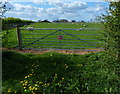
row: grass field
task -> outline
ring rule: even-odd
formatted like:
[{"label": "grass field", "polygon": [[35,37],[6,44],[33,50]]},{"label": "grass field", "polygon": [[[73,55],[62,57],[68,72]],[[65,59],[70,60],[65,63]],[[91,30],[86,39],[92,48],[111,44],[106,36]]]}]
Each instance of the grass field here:
[{"label": "grass field", "polygon": [[[48,48],[65,49],[84,49],[95,48],[100,47],[101,44],[99,38],[102,38],[102,35],[98,35],[96,34],[100,34],[100,30],[80,30],[82,31],[76,30],[78,31],[72,30],[65,30],[61,31],[51,30],[37,30],[31,31],[25,30],[21,30],[22,38],[22,44],[23,48]],[[75,29],[84,28],[92,28],[101,29],[102,25],[97,23],[35,23],[35,24],[30,25],[26,27],[21,27],[21,29],[24,29],[28,27],[41,28],[60,28],[58,29],[69,28]],[[14,29],[11,30],[12,33],[10,35],[11,37],[9,39],[10,46],[17,45],[17,37],[16,30]],[[63,39],[59,40],[58,37],[59,35],[63,36]],[[87,27],[82,26],[85,24],[86,26]]]}]

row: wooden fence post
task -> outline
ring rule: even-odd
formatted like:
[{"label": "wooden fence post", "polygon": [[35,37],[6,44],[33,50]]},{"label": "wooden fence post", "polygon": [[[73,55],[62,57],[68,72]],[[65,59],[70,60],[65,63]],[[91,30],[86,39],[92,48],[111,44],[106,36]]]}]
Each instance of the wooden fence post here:
[{"label": "wooden fence post", "polygon": [[21,37],[21,32],[18,25],[17,26],[16,28],[17,32],[18,43],[18,47],[19,51],[22,50],[22,46]]}]

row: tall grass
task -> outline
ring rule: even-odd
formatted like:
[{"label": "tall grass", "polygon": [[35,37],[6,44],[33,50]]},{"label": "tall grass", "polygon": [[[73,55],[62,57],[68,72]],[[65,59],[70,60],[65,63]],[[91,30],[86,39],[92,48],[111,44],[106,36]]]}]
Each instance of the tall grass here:
[{"label": "tall grass", "polygon": [[85,55],[80,55],[74,54],[70,55],[57,53],[55,52],[51,52],[43,54],[38,55],[36,54],[21,54],[9,51],[3,51],[3,85],[2,87],[4,94],[13,93],[39,93],[56,94],[65,93],[69,94],[86,93],[104,93],[108,94],[110,93],[114,94],[119,92],[118,84],[119,84],[118,74],[117,76],[116,72],[112,66],[112,62],[113,64],[115,62],[111,60],[106,60],[106,55],[103,53],[93,53]]}]

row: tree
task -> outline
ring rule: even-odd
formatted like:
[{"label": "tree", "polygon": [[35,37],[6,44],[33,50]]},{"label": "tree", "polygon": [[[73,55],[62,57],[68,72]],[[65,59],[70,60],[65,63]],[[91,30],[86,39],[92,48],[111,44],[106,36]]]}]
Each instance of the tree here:
[{"label": "tree", "polygon": [[74,20],[70,21],[73,22],[77,22]]},{"label": "tree", "polygon": [[4,14],[6,14],[4,13],[12,8],[9,8],[6,6],[8,2],[0,2],[0,31],[2,31],[2,18],[4,17],[5,18]]},{"label": "tree", "polygon": [[82,20],[81,23],[85,23],[86,22]]},{"label": "tree", "polygon": [[62,19],[58,21],[65,23],[63,22],[70,22],[66,19]]},{"label": "tree", "polygon": [[[103,23],[105,27],[106,33],[105,31],[105,35],[107,38],[106,39],[106,43],[107,41],[105,48],[111,50],[109,51],[113,53],[112,54],[114,53],[114,55],[120,55],[120,48],[119,50],[120,46],[120,2],[111,2],[109,5],[109,9],[110,13],[107,15],[103,15],[103,19],[102,17],[103,21]],[[110,51],[112,50],[110,49],[114,50],[115,51]]]},{"label": "tree", "polygon": [[5,17],[4,15],[6,12],[7,11],[11,9],[10,7],[7,7],[7,4],[10,2],[0,2],[0,18]]},{"label": "tree", "polygon": [[49,22],[46,18],[46,20],[40,21],[43,22],[50,23],[50,20]]},{"label": "tree", "polygon": [[107,55],[108,53],[108,57],[107,58],[111,59],[112,57],[113,62],[116,62],[111,66],[114,66],[114,68],[116,71],[117,74],[119,70],[120,60],[120,2],[110,2],[109,5],[109,13],[106,15],[102,15],[102,22],[104,25],[105,32],[103,33],[105,38],[104,41],[105,39],[104,50],[105,48]]}]

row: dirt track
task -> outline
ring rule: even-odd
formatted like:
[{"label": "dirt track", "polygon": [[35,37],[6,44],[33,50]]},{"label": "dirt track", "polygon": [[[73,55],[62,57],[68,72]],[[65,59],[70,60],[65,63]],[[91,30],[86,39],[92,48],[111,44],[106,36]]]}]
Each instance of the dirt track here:
[{"label": "dirt track", "polygon": [[[24,50],[20,51],[13,49],[9,49],[3,48],[4,50],[8,50],[17,52],[22,53],[28,53],[41,54],[48,52],[54,52],[52,51],[66,54],[81,54],[82,55],[90,53],[94,53],[99,51],[103,51],[99,49],[87,49],[86,51],[76,50]],[[87,52],[87,50],[88,50],[88,51]]]}]

